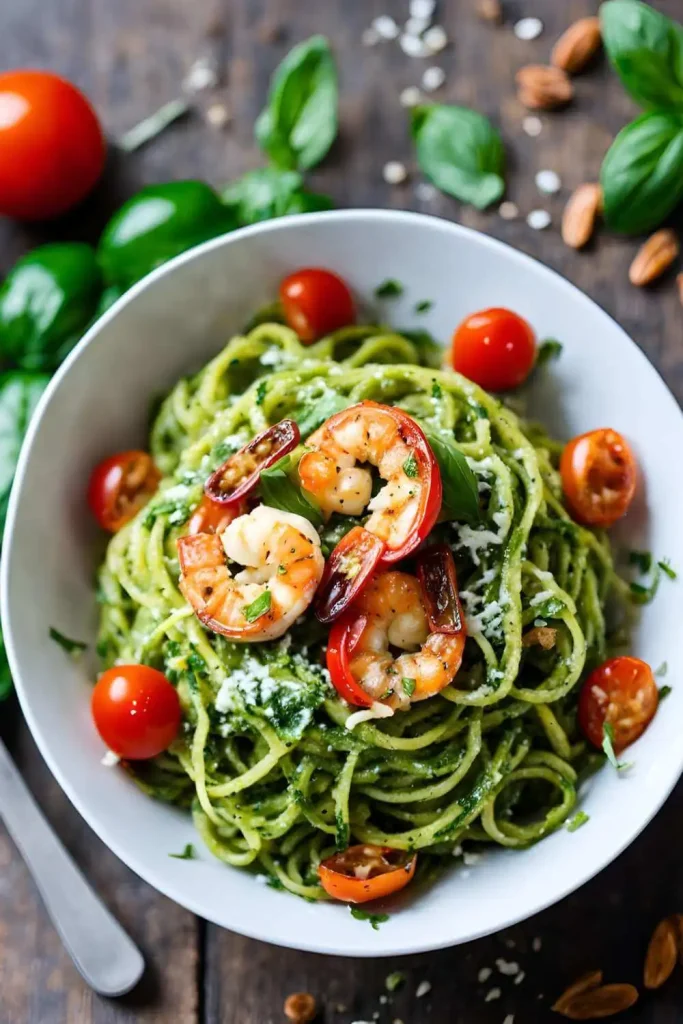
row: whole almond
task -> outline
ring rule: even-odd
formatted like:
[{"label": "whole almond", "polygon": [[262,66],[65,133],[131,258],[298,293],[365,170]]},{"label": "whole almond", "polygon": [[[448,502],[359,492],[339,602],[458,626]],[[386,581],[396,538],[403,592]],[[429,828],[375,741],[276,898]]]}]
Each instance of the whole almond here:
[{"label": "whole almond", "polygon": [[556,1011],[568,1019],[581,1021],[602,1019],[619,1013],[634,1005],[638,998],[638,991],[632,984],[609,984],[580,993],[563,1004],[562,1008]]},{"label": "whole almond", "polygon": [[551,55],[551,64],[563,70],[569,74],[575,74],[581,71],[595,54],[601,42],[601,33],[599,17],[585,17],[573,23],[558,40],[553,48]]},{"label": "whole almond", "polygon": [[679,252],[679,244],[675,233],[670,229],[660,229],[645,242],[636,255],[629,269],[629,278],[632,284],[639,286],[644,286],[652,282],[662,275],[678,256]]},{"label": "whole almond", "polygon": [[553,1011],[562,1013],[564,1005],[568,1003],[577,996],[589,991],[597,988],[602,984],[603,978],[603,972],[599,970],[584,973],[571,985],[567,988],[551,1007]]},{"label": "whole almond", "polygon": [[500,24],[503,20],[503,9],[500,0],[477,0],[476,7],[476,13],[481,20],[494,24]]},{"label": "whole almond", "polygon": [[657,926],[649,942],[644,967],[644,986],[649,989],[658,989],[667,981],[675,968],[678,957],[678,946],[676,929],[671,919],[667,918],[661,921]]},{"label": "whole almond", "polygon": [[573,87],[567,75],[562,69],[547,65],[527,65],[518,71],[516,77],[519,98],[524,105],[532,109],[554,109],[570,102],[573,97]]},{"label": "whole almond", "polygon": [[602,203],[602,190],[600,185],[596,183],[587,183],[580,186],[574,191],[566,205],[562,220],[562,237],[565,244],[575,249],[579,249],[586,245],[593,233],[597,216]]}]

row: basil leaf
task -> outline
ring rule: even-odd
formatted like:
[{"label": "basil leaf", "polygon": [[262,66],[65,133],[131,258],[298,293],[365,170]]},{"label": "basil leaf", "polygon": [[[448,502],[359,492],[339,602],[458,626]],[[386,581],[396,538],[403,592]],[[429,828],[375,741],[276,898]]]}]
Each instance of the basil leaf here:
[{"label": "basil leaf", "polygon": [[188,842],[181,853],[171,853],[167,855],[175,859],[187,860],[196,859],[196,853],[192,844]]},{"label": "basil leaf", "polygon": [[303,441],[329,418],[349,406],[349,400],[330,388],[325,388],[322,394],[314,397],[307,395],[304,388],[301,397],[303,401],[302,406],[295,409],[290,414],[298,426]]},{"label": "basil leaf", "polygon": [[332,208],[333,204],[328,197],[307,192],[303,188],[303,179],[298,172],[268,167],[249,172],[225,187],[222,192],[222,197],[225,204],[231,207],[239,227],[295,213],[311,212]]},{"label": "basil leaf", "polygon": [[265,504],[284,511],[300,515],[309,520],[316,528],[323,524],[323,516],[318,506],[308,497],[300,486],[291,479],[290,475],[292,464],[291,456],[287,455],[272,466],[261,472],[259,484],[260,492]]},{"label": "basil leaf", "polygon": [[270,590],[266,589],[251,603],[243,608],[245,620],[250,623],[254,621],[270,610],[271,606],[271,594]]},{"label": "basil leaf", "polygon": [[643,115],[620,131],[604,158],[600,175],[604,198],[604,216],[609,227],[616,231],[631,234],[643,233],[659,225],[683,198],[683,108],[681,114],[661,112]]},{"label": "basil leaf", "polygon": [[603,733],[602,748],[608,760],[613,767],[619,771],[623,771],[627,770],[633,766],[632,762],[627,763],[618,761],[614,748],[614,731],[613,726],[609,723],[605,722],[603,725]]},{"label": "basil leaf", "polygon": [[351,906],[350,909],[351,916],[355,919],[361,921],[366,921],[370,923],[373,930],[379,930],[379,926],[389,920],[389,915],[385,913],[372,913],[358,906]]},{"label": "basil leaf", "polygon": [[17,372],[0,375],[0,533],[4,524],[11,486],[22,442],[32,414],[49,380],[48,375]]},{"label": "basil leaf", "polygon": [[555,339],[546,339],[539,344],[537,352],[536,363],[537,368],[559,357],[563,349],[563,344]]},{"label": "basil leaf", "polygon": [[611,0],[602,5],[600,12],[603,42],[609,59],[632,98],[643,107],[664,110],[683,110],[683,27],[647,5],[636,0]]},{"label": "basil leaf", "polygon": [[277,168],[303,170],[313,167],[326,155],[337,133],[337,114],[338,92],[336,67],[327,41],[323,36],[315,36],[293,48],[276,70],[271,81],[268,104],[257,120],[255,127],[256,140]]},{"label": "basil leaf", "polygon": [[414,452],[411,452],[403,464],[403,471],[407,477],[412,479],[417,478],[419,472],[416,458]]},{"label": "basil leaf", "polygon": [[476,477],[463,455],[454,443],[430,431],[425,431],[426,436],[439,465],[443,489],[443,506],[448,518],[454,520],[464,520],[477,523],[481,518],[477,483]]},{"label": "basil leaf", "polygon": [[70,655],[77,656],[87,649],[88,645],[84,642],[68,638],[54,627],[49,627],[49,637],[62,647]]},{"label": "basil leaf", "polygon": [[463,107],[444,105],[415,107],[412,116],[412,131],[416,144],[418,162],[423,172],[439,189],[481,210],[502,197],[505,187],[503,178],[505,157],[502,140],[488,119],[475,111]]},{"label": "basil leaf", "polygon": [[658,702],[660,703],[669,696],[672,691],[672,687],[668,685],[664,685],[658,689]]},{"label": "basil leaf", "polygon": [[399,297],[404,293],[404,287],[400,282],[395,279],[387,279],[375,288],[374,294],[377,299],[385,299]]}]

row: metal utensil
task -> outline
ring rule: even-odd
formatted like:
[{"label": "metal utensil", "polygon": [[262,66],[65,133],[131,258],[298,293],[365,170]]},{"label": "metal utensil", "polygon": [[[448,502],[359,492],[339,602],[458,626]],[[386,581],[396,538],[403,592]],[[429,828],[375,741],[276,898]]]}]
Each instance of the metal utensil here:
[{"label": "metal utensil", "polygon": [[59,841],[34,801],[4,744],[0,740],[0,815],[27,865],[40,892],[49,915],[75,965],[89,986],[101,995],[120,996],[131,990],[138,982],[144,970],[144,961],[139,950],[93,891]]}]

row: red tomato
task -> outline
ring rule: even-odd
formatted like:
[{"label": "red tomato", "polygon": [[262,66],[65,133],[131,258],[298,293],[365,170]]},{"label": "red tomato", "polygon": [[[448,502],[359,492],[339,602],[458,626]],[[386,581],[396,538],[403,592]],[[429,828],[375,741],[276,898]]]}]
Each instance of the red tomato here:
[{"label": "red tomato", "polygon": [[350,657],[367,624],[367,617],[356,613],[350,608],[347,613],[334,624],[329,635],[326,656],[326,662],[332,683],[341,697],[353,706],[368,708],[372,706],[373,700],[356,680],[350,669]]},{"label": "red tomato", "polygon": [[0,213],[22,220],[40,220],[60,215],[82,200],[91,190],[100,176],[105,163],[105,140],[96,115],[87,99],[75,86],[51,72],[39,70],[18,70],[0,74]]},{"label": "red tomato", "polygon": [[246,497],[258,484],[261,471],[272,465],[291,451],[300,443],[300,433],[297,424],[289,419],[284,419],[261,433],[240,450],[229,457],[209,478],[205,486],[205,494],[214,501],[225,505],[237,503]]},{"label": "red tomato", "polygon": [[604,735],[603,727],[605,723],[611,725],[614,732],[614,749],[616,753],[621,752],[639,737],[655,715],[659,701],[658,689],[650,666],[641,660],[630,656],[619,656],[606,661],[592,672],[583,685],[579,696],[578,709],[578,719],[582,730],[590,742],[600,750]]},{"label": "red tomato", "polygon": [[513,312],[503,308],[492,308],[471,314],[460,325],[454,333],[452,345],[452,364],[454,369],[486,390],[497,392],[516,388],[527,378],[534,364],[536,349],[535,334],[528,322]]},{"label": "red tomato", "polygon": [[417,574],[421,587],[430,631],[438,633],[458,634],[464,631],[464,618],[459,599],[455,565],[451,549],[446,544],[432,546],[418,555]]},{"label": "red tomato", "polygon": [[609,527],[626,513],[635,493],[637,474],[636,460],[626,440],[617,432],[608,428],[601,428],[576,437],[565,446],[560,461],[560,470],[566,503],[575,519],[584,524],[601,527]]},{"label": "red tomato", "polygon": [[403,889],[413,879],[418,855],[386,847],[363,844],[351,847],[328,858],[319,865],[318,871],[321,884],[327,893],[335,899],[349,903],[362,903],[386,897]]},{"label": "red tomato", "polygon": [[333,550],[326,564],[324,572],[316,594],[316,614],[321,623],[330,623],[339,617],[342,613],[357,597],[372,577],[380,562],[385,548],[384,542],[359,526],[351,529]]},{"label": "red tomato", "polygon": [[157,756],[170,745],[178,733],[181,717],[180,703],[175,689],[161,672],[143,665],[134,664],[113,667],[102,674],[93,691],[91,705],[94,722],[102,739],[114,753],[127,760],[145,759]]},{"label": "red tomato", "polygon": [[161,475],[148,454],[142,451],[132,450],[116,454],[98,464],[91,475],[88,490],[88,503],[95,517],[103,528],[113,533],[117,531],[134,517],[156,491]]},{"label": "red tomato", "polygon": [[246,511],[246,506],[238,505],[237,506],[221,504],[208,497],[204,496],[190,518],[187,530],[187,535],[194,535],[202,533],[219,534],[236,518]]},{"label": "red tomato", "polygon": [[323,268],[305,268],[295,272],[283,280],[280,285],[279,294],[287,324],[296,332],[302,342],[310,343],[332,332],[355,322],[355,307],[349,288],[339,276]]}]

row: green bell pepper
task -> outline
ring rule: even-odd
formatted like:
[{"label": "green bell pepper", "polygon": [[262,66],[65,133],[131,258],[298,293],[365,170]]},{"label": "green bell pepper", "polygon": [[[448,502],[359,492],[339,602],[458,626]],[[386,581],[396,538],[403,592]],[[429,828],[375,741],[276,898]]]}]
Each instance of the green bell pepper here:
[{"label": "green bell pepper", "polygon": [[41,246],[20,259],[11,270],[0,288],[0,364],[17,366],[25,370],[51,372],[56,368],[86,329],[95,311],[102,289],[102,280],[94,250],[85,243],[54,243]]},{"label": "green bell pepper", "polygon": [[224,205],[211,187],[199,181],[188,180],[148,186],[125,203],[106,225],[98,247],[98,258],[108,285],[114,285],[124,290],[165,262],[196,245],[232,230],[237,226],[234,213]]}]

